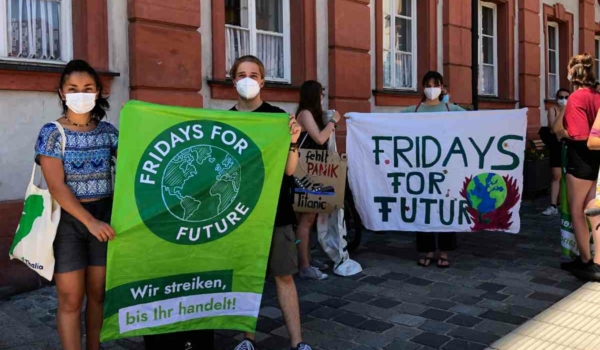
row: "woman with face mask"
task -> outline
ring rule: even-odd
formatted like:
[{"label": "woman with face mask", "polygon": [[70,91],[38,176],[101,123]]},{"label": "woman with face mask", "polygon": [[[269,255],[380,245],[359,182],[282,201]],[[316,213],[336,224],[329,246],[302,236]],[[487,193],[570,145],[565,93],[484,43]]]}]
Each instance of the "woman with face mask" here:
[{"label": "woman with face mask", "polygon": [[[435,71],[430,71],[423,76],[422,85],[424,93],[420,103],[403,109],[400,113],[424,113],[464,111],[464,109],[457,105],[443,102],[444,98],[444,85],[443,76],[439,73]],[[418,265],[425,267],[429,267],[435,257],[436,251],[439,251],[436,266],[440,268],[447,268],[451,265],[448,260],[448,252],[456,249],[457,241],[456,233],[417,233],[416,241],[417,245],[417,249],[419,253],[426,253],[425,257],[418,260]]]},{"label": "woman with face mask", "polygon": [[[325,90],[319,82],[310,80],[303,83],[300,90],[300,101],[297,111],[298,121],[303,130],[299,138],[300,148],[309,149],[327,149],[328,140],[335,129],[340,117],[338,112],[332,111],[331,117],[326,120],[322,107],[322,103],[325,96]],[[297,213],[298,223],[296,236],[299,241],[298,247],[299,259],[299,278],[317,280],[325,280],[329,276],[319,270],[326,269],[327,265],[317,260],[311,260],[310,253],[310,232],[317,215],[316,213]],[[309,186],[306,190],[322,191],[322,188],[314,188]],[[306,186],[297,179],[300,183],[295,186],[303,187]]]},{"label": "woman with face mask", "polygon": [[559,211],[557,205],[559,198],[560,182],[562,169],[561,158],[562,146],[554,131],[555,123],[558,123],[559,116],[563,114],[570,94],[569,90],[562,88],[557,91],[555,96],[558,106],[549,109],[547,115],[548,126],[541,127],[538,133],[541,139],[549,150],[551,171],[552,172],[551,195],[551,205],[542,212],[542,215],[549,216],[558,215]]},{"label": "woman with face mask", "polygon": [[86,349],[100,349],[99,335],[103,321],[103,305],[105,286],[107,242],[114,238],[115,232],[109,225],[112,208],[113,192],[111,165],[112,157],[117,155],[118,131],[114,126],[102,120],[109,106],[99,75],[84,61],[76,60],[68,63],[60,78],[58,95],[61,103],[63,114],[55,123],[48,123],[42,127],[35,148],[35,160],[40,165],[50,193],[62,208],[61,216],[53,246],[55,259],[55,279],[58,297],[57,324],[63,350],[81,350],[81,315],[84,298],[86,301]]}]

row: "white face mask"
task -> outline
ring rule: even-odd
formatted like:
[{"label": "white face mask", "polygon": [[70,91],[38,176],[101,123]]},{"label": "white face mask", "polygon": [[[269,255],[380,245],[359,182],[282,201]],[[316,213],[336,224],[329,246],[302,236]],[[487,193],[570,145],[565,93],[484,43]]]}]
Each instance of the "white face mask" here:
[{"label": "white face mask", "polygon": [[249,78],[244,78],[236,82],[236,88],[239,95],[246,100],[250,100],[255,98],[259,94],[260,90],[260,86],[258,82],[253,79]]},{"label": "white face mask", "polygon": [[558,102],[559,105],[562,106],[566,106],[567,104],[567,100],[565,99],[559,99]]},{"label": "white face mask", "polygon": [[77,114],[84,114],[89,112],[95,107],[96,103],[96,93],[65,93],[66,103],[67,107],[73,112]]},{"label": "white face mask", "polygon": [[441,93],[441,87],[433,87],[431,88],[426,88],[425,87],[424,92],[428,100],[433,100],[438,99]]}]

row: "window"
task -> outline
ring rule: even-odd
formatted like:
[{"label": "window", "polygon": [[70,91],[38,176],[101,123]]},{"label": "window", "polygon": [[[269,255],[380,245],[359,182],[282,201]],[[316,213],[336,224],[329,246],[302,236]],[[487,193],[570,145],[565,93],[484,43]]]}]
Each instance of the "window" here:
[{"label": "window", "polygon": [[495,4],[484,2],[479,2],[479,13],[480,17],[479,24],[479,78],[479,95],[485,95],[498,96],[498,62],[497,41],[498,37],[497,28],[497,8]]},{"label": "window", "polygon": [[417,81],[416,77],[417,71],[416,28],[417,23],[416,12],[416,0],[383,0],[383,6],[384,16],[383,47],[384,71],[384,88],[417,90]]},{"label": "window", "polygon": [[290,25],[289,0],[225,0],[226,30],[226,69],[230,68],[237,58],[246,55],[255,55],[264,63],[266,72],[266,80],[290,83],[291,70],[290,59]]},{"label": "window", "polygon": [[557,23],[553,22],[548,22],[547,40],[548,54],[548,99],[554,99],[556,93],[559,88],[560,84],[559,65],[559,27]]},{"label": "window", "polygon": [[595,41],[596,45],[594,52],[596,55],[596,80],[599,81],[600,81],[600,36],[597,36]]},{"label": "window", "polygon": [[0,0],[0,60],[8,60],[53,63],[63,63],[69,61],[72,57],[71,0]]}]

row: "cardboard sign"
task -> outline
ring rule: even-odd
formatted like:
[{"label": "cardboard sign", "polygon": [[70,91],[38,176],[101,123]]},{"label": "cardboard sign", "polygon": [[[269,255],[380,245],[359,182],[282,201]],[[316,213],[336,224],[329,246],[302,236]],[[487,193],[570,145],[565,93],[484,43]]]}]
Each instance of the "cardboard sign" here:
[{"label": "cardboard sign", "polygon": [[302,212],[330,213],[337,209],[343,208],[344,201],[347,163],[345,154],[339,155],[338,153],[325,150],[307,149],[299,149],[299,162],[294,175],[296,184],[294,200],[294,211]]}]

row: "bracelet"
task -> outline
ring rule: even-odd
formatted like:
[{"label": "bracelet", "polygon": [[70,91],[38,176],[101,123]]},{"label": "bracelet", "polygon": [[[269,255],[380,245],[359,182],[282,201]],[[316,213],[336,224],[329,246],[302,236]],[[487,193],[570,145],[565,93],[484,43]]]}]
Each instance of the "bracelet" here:
[{"label": "bracelet", "polygon": [[295,152],[293,153],[297,152],[298,148],[294,146],[290,146],[289,151],[290,152]]},{"label": "bracelet", "polygon": [[298,147],[299,149],[299,143],[297,142],[292,142],[294,143],[290,143],[290,147],[292,148],[292,147],[297,149]]},{"label": "bracelet", "polygon": [[332,124],[337,125],[337,122],[332,118],[327,122],[330,123],[334,123]]}]

